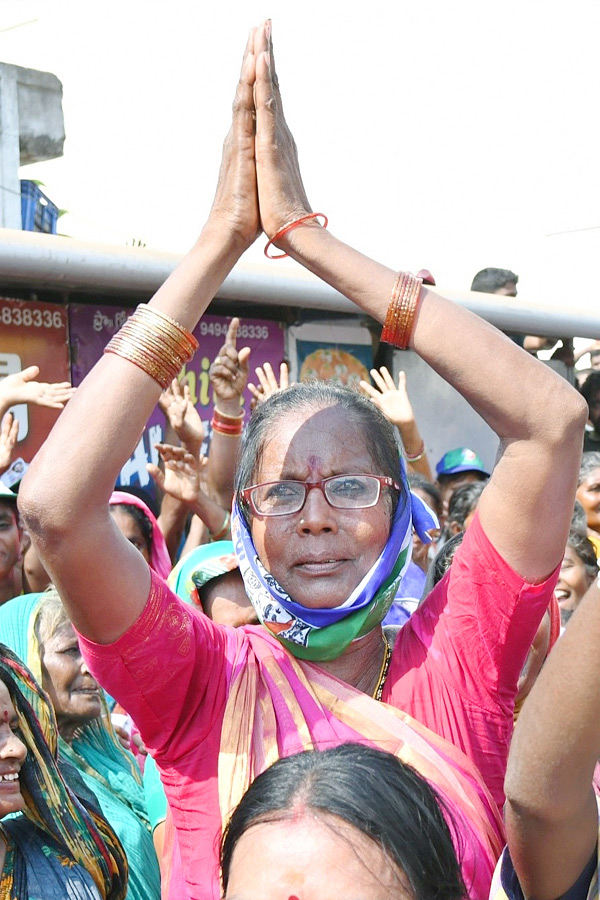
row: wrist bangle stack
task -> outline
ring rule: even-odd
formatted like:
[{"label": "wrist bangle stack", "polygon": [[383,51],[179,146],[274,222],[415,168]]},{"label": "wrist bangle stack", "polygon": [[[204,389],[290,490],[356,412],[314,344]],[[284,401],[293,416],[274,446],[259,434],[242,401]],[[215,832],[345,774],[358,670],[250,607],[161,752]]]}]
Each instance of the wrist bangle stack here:
[{"label": "wrist bangle stack", "polygon": [[151,377],[165,390],[180,371],[183,365],[191,359],[199,346],[195,337],[174,319],[160,310],[145,304],[140,304],[132,315],[117,333],[111,338],[103,353],[112,353],[131,362]]},{"label": "wrist bangle stack", "polygon": [[406,349],[411,336],[420,295],[423,279],[416,277],[409,273],[401,272],[397,275],[393,288],[391,298],[381,336],[382,341],[393,345],[400,349]]},{"label": "wrist bangle stack", "polygon": [[419,461],[424,458],[425,454],[425,446],[424,441],[422,441],[417,453],[414,455],[410,455],[405,451],[405,457],[406,461],[410,463],[414,463]]},{"label": "wrist bangle stack", "polygon": [[244,414],[243,410],[238,416],[230,416],[222,413],[214,406],[211,424],[212,430],[218,433],[230,436],[238,436],[242,434],[244,421]]},{"label": "wrist bangle stack", "polygon": [[228,510],[225,515],[225,516],[221,530],[216,534],[210,533],[211,541],[215,542],[223,539],[228,532],[230,528],[230,524],[231,516]]},{"label": "wrist bangle stack", "polygon": [[280,259],[288,256],[286,252],[274,255],[268,253],[270,246],[275,243],[288,232],[294,228],[313,219],[323,219],[322,227],[327,229],[328,223],[328,219],[326,215],[322,213],[309,213],[287,223],[268,241],[264,249],[265,256],[269,259]]}]

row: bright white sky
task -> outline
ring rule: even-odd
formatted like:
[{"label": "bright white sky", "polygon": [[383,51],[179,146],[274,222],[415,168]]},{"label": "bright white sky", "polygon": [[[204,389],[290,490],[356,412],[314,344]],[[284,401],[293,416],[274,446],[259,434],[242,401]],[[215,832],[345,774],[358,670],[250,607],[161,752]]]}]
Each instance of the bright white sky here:
[{"label": "bright white sky", "polygon": [[[70,213],[61,220],[61,230],[77,238],[124,244],[138,238],[155,249],[183,252],[191,245],[210,205],[247,29],[267,13],[273,18],[275,48],[286,111],[299,148],[305,183],[313,208],[328,213],[332,230],[340,237],[395,268],[430,268],[440,285],[468,290],[474,272],[488,265],[511,268],[519,274],[522,296],[566,305],[583,292],[591,308],[598,308],[598,293],[590,294],[600,256],[599,4],[594,0],[395,0],[358,3],[353,0],[260,0],[75,2],[3,0],[0,5],[0,61],[54,72],[63,82],[67,140],[63,159],[24,168],[21,176],[42,179],[51,198]],[[260,263],[262,243],[247,258]]]}]

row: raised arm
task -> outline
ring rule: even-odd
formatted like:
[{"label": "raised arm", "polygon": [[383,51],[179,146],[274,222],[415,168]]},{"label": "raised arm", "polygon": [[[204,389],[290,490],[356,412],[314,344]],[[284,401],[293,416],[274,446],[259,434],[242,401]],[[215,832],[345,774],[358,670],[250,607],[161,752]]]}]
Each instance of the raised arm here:
[{"label": "raised arm", "polygon": [[213,389],[214,409],[207,478],[216,498],[223,507],[230,508],[232,503],[236,468],[244,420],[243,397],[248,378],[249,347],[237,349],[237,338],[240,322],[239,318],[233,317],[229,325],[225,341],[213,363],[210,370],[210,378]]},{"label": "raised arm", "polygon": [[592,781],[595,766],[600,754],[600,592],[595,581],[570,619],[564,634],[550,655],[520,714],[511,745],[505,786],[507,801],[505,812],[510,853],[525,896],[541,900],[554,900],[568,891],[577,880],[594,852],[598,838],[598,811]]},{"label": "raised arm", "polygon": [[[498,463],[479,505],[480,518],[487,535],[505,560],[522,576],[531,581],[543,580],[561,561],[570,523],[586,413],[584,402],[565,380],[528,355],[488,323],[423,286],[410,346],[443,377],[457,389],[498,435],[501,443]],[[256,154],[260,212],[263,229],[271,239],[285,226],[311,212],[300,174],[295,144],[284,118],[269,33],[257,31],[255,47],[257,80],[255,93],[257,121]],[[364,256],[337,239],[312,219],[285,232],[275,245],[346,296],[379,322],[384,323],[397,272]],[[539,532],[543,522],[543,540]]]},{"label": "raised arm", "polygon": [[[108,514],[108,500],[119,470],[132,451],[161,391],[158,383],[135,364],[112,353],[105,355],[83,382],[31,466],[20,490],[20,507],[31,534],[77,629],[92,640],[107,644],[121,635],[139,617],[148,596],[151,574],[137,551],[121,536]],[[233,110],[232,126],[225,143],[217,191],[208,220],[194,247],[152,299],[150,306],[171,317],[191,332],[227,274],[259,232],[254,151],[254,113],[253,90],[255,70],[252,32],[246,49]]]},{"label": "raised arm", "polygon": [[370,374],[376,386],[364,381],[360,381],[360,388],[399,430],[409,469],[422,475],[429,481],[433,480],[424,440],[421,436],[407,392],[405,372],[400,371],[398,375],[398,385],[397,388],[391,375],[386,367],[382,366],[380,370],[372,369]]}]

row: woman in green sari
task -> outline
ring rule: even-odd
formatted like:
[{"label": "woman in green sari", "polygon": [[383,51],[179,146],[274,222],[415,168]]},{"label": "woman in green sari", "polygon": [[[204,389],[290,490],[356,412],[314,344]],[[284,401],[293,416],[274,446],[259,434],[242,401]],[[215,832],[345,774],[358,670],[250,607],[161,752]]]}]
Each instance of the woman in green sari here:
[{"label": "woman in green sari", "polygon": [[129,880],[127,900],[157,900],[160,896],[160,874],[149,825],[139,769],[132,755],[121,746],[113,730],[102,691],[81,660],[77,639],[56,592],[49,591],[44,594],[30,594],[17,598],[0,608],[0,640],[10,647],[29,667],[52,701],[58,724],[60,757],[70,762],[78,771],[87,787],[93,792],[104,815],[117,834],[126,852],[129,865]]}]

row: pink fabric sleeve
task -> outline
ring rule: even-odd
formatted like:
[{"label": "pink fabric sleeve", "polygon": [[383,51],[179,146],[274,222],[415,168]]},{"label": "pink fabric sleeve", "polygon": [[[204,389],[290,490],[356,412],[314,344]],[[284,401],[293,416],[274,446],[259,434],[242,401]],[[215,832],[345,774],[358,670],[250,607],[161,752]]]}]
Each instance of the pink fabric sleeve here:
[{"label": "pink fabric sleeve", "polygon": [[222,717],[227,689],[226,633],[224,629],[216,626],[200,612],[185,604],[173,593],[156,573],[152,572],[151,588],[147,603],[137,621],[114,643],[106,645],[97,644],[79,635],[82,652],[91,671],[100,683],[127,711],[136,724],[149,751],[158,758],[169,744],[168,756],[171,765],[208,736]]},{"label": "pink fabric sleeve", "polygon": [[399,633],[383,700],[403,709],[431,729],[459,747],[477,764],[491,792],[499,804],[504,803],[503,782],[509,743],[513,727],[513,714],[518,678],[541,619],[550,602],[559,568],[542,583],[533,585],[526,582],[504,561],[488,540],[476,515],[468,530],[449,571]]}]

